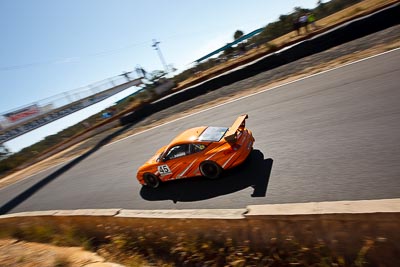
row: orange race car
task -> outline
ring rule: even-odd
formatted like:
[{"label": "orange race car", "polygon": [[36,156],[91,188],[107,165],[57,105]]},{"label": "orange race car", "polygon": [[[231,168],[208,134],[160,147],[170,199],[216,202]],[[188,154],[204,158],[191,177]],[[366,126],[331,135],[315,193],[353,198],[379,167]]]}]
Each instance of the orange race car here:
[{"label": "orange race car", "polygon": [[254,139],[251,131],[245,128],[245,122],[249,115],[245,114],[238,117],[230,128],[224,127],[198,127],[186,130],[176,137],[166,146],[159,149],[154,156],[147,161],[144,165],[140,167],[137,173],[137,179],[142,184],[154,188],[159,186],[160,182],[202,175],[208,178],[213,179],[218,178],[224,170],[232,168],[244,162],[249,155],[253,147]]}]

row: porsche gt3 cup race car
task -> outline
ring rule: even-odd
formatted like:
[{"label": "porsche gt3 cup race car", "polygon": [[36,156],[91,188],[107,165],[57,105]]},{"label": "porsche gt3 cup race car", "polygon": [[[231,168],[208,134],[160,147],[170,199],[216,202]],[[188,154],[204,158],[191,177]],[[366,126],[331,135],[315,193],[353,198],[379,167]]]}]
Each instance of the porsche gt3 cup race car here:
[{"label": "porsche gt3 cup race car", "polygon": [[159,186],[161,182],[197,176],[203,176],[211,179],[215,179],[219,177],[223,171],[234,167],[244,162],[252,150],[255,139],[254,138],[251,131],[245,128],[245,122],[249,115],[245,114],[238,117],[230,128],[207,126],[192,128],[183,132],[176,137],[166,146],[159,149],[153,157],[140,167],[137,173],[137,178],[140,184],[155,188]]}]

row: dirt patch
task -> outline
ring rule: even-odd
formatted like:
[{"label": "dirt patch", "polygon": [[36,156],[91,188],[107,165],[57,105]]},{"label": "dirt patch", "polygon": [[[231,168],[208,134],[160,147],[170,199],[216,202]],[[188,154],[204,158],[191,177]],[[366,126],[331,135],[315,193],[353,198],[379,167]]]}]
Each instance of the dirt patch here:
[{"label": "dirt patch", "polygon": [[104,258],[94,253],[86,251],[78,247],[59,247],[47,244],[43,244],[31,242],[19,241],[12,239],[0,239],[0,266],[37,267],[35,266],[48,267],[79,267],[83,266],[88,267],[118,267],[123,265],[106,262]]}]

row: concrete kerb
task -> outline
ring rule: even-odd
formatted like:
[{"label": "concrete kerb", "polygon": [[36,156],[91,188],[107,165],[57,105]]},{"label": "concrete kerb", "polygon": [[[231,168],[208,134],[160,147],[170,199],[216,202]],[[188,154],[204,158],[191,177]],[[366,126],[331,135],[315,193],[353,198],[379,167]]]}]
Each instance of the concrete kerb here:
[{"label": "concrete kerb", "polygon": [[245,217],[246,209],[188,209],[184,210],[123,210],[115,217],[130,218],[152,218],[175,219],[227,219],[231,220],[238,219],[244,219]]},{"label": "concrete kerb", "polygon": [[115,209],[88,209],[66,210],[32,211],[0,215],[0,224],[4,219],[13,218],[44,217],[54,216],[57,217],[72,217],[76,216],[83,217],[103,217],[147,219],[206,219],[211,220],[215,219],[224,220],[234,220],[249,219],[257,217],[262,217],[267,220],[269,218],[281,218],[286,220],[292,216],[308,216],[312,217],[318,215],[333,215],[337,216],[339,221],[341,216],[347,215],[368,214],[400,214],[400,198],[394,199],[365,200],[351,201],[314,202],[304,203],[280,204],[251,205],[244,209],[193,209],[171,210],[137,210]]},{"label": "concrete kerb", "polygon": [[344,214],[360,214],[383,213],[396,213],[400,212],[400,199],[383,199],[379,200],[371,200],[349,201],[319,202],[314,202],[298,204],[283,204],[261,205],[252,205],[248,206],[248,212],[245,216],[262,216],[277,215],[281,216],[300,215]]},{"label": "concrete kerb", "polygon": [[282,218],[286,218],[290,216],[302,215],[307,216],[333,214],[338,216],[342,215],[361,214],[374,214],[389,213],[393,214],[400,213],[400,198],[394,199],[365,200],[353,201],[312,202],[306,203],[280,204],[250,205],[245,209],[193,209],[171,210],[138,210],[116,209],[88,209],[66,210],[57,210],[41,211],[23,212],[10,214],[0,215],[0,220],[9,218],[32,217],[46,217],[50,216],[63,217],[83,216],[86,217],[103,217],[101,216],[120,218],[142,218],[165,219],[227,219],[234,220],[251,218],[256,216],[268,218],[270,216],[282,216]]}]

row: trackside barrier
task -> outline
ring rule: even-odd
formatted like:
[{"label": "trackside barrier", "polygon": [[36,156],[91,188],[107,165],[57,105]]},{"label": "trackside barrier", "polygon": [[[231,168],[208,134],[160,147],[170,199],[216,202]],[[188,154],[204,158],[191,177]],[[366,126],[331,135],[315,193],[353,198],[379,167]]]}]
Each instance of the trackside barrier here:
[{"label": "trackside barrier", "polygon": [[196,85],[187,88],[148,105],[139,110],[126,115],[120,119],[122,125],[138,122],[144,118],[157,112],[209,92],[247,78],[297,60],[331,48],[390,27],[400,23],[400,3],[397,3],[384,9],[357,19],[351,21],[306,40],[300,42],[291,46],[265,56],[248,65],[242,66]]},{"label": "trackside barrier", "polygon": [[10,214],[0,216],[0,237],[6,233],[13,233],[31,227],[49,227],[58,233],[65,233],[73,229],[88,236],[102,240],[111,235],[139,236],[145,233],[151,233],[156,239],[164,237],[193,237],[200,236],[204,239],[223,243],[229,238],[239,243],[250,241],[254,248],[264,246],[273,238],[283,239],[292,238],[305,246],[322,242],[328,247],[346,254],[356,255],[367,239],[385,243],[384,255],[375,255],[377,261],[391,263],[381,266],[400,266],[400,230],[400,199],[345,201],[263,205],[253,205],[243,209],[181,210],[130,210],[118,209],[84,210],[42,211]]}]

